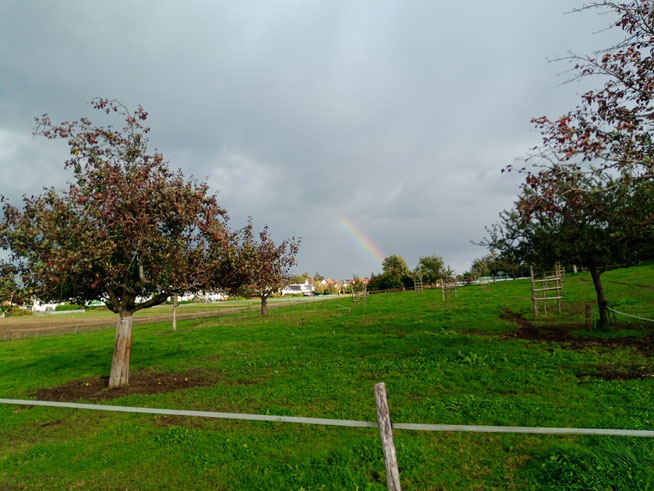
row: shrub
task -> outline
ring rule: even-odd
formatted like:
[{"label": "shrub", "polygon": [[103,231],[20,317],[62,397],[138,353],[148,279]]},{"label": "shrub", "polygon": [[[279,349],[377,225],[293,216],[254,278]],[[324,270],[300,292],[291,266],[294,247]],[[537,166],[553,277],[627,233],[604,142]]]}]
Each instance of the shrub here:
[{"label": "shrub", "polygon": [[18,307],[12,307],[12,308],[8,310],[5,314],[7,316],[15,317],[32,315],[32,311],[27,309],[23,309]]}]

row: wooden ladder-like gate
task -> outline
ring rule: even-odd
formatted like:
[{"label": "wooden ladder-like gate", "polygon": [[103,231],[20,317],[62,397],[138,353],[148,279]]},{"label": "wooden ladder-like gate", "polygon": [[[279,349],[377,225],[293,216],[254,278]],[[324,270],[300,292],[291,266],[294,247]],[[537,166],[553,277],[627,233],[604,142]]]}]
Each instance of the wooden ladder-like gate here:
[{"label": "wooden ladder-like gate", "polygon": [[[533,266],[530,266],[530,272],[532,288],[532,299],[534,315],[536,318],[539,312],[538,303],[543,302],[543,314],[547,316],[547,309],[548,301],[552,301],[556,300],[558,313],[561,313],[562,286],[562,276],[564,270],[557,264],[553,273],[548,274],[546,273],[542,279],[536,279],[534,275]],[[555,293],[553,297],[551,293]]]},{"label": "wooden ladder-like gate", "polygon": [[415,293],[424,293],[422,277],[420,277],[416,276],[415,278],[414,276],[414,289]]}]

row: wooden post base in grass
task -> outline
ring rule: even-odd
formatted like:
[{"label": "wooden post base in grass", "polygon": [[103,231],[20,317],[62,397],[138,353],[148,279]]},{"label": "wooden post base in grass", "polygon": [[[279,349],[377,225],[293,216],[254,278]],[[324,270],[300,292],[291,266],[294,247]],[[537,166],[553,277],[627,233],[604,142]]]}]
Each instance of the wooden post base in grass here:
[{"label": "wooden post base in grass", "polygon": [[387,488],[391,491],[401,491],[399,472],[393,438],[390,417],[385,388],[385,383],[374,384],[374,391],[378,423],[387,478]]},{"label": "wooden post base in grass", "polygon": [[117,323],[116,331],[115,344],[108,388],[118,388],[127,386],[129,382],[129,369],[131,345],[132,322],[133,318],[131,314],[127,316],[121,315]]}]

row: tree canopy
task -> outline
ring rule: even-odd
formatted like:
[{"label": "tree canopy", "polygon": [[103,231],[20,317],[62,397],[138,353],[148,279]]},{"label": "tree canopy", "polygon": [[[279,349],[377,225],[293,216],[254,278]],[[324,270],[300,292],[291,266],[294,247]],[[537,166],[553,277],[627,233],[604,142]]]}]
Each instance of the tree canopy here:
[{"label": "tree canopy", "polygon": [[[573,53],[565,59],[573,63],[573,80],[584,78],[597,78],[605,80],[604,84],[583,94],[579,103],[575,108],[559,118],[553,120],[543,116],[532,120],[543,136],[542,145],[536,148],[535,157],[546,158],[550,163],[571,162],[571,168],[581,172],[583,163],[591,164],[590,173],[612,170],[616,174],[623,174],[630,179],[652,178],[654,174],[652,139],[654,128],[652,97],[654,90],[654,64],[652,57],[654,50],[654,7],[650,1],[633,0],[628,2],[601,1],[589,3],[576,11],[601,10],[614,16],[612,27],[622,30],[624,37],[622,41],[589,55],[578,55]],[[538,172],[529,172],[530,177],[537,183],[547,183],[547,177],[541,178]]]},{"label": "tree canopy", "polygon": [[171,171],[159,152],[148,153],[146,136],[149,131],[143,124],[148,115],[140,106],[133,112],[119,102],[98,98],[93,101],[94,109],[122,118],[125,126],[115,130],[111,125],[96,126],[88,119],[54,124],[47,115],[37,118],[35,134],[68,141],[70,156],[64,167],[73,171],[74,181],[62,192],[51,189],[37,197],[24,197],[22,207],[13,206],[4,198],[0,228],[0,246],[10,251],[12,264],[16,267],[25,287],[41,298],[82,303],[102,299],[110,310],[120,315],[109,387],[118,387],[128,384],[132,313],[162,303],[172,294],[205,290],[215,286],[213,271],[226,240],[226,212],[218,205],[207,184],[185,178],[180,171]]},{"label": "tree canopy", "polygon": [[625,40],[596,54],[581,56],[573,54],[567,59],[573,62],[574,78],[601,77],[605,84],[582,95],[580,103],[572,110],[554,121],[544,116],[533,120],[542,135],[542,144],[534,148],[527,161],[532,166],[519,169],[526,177],[515,209],[503,214],[499,225],[492,229],[490,244],[507,253],[531,261],[550,262],[566,260],[578,262],[590,268],[597,294],[601,326],[608,324],[607,305],[600,279],[602,266],[632,260],[643,254],[651,254],[654,238],[653,173],[651,135],[654,128],[652,97],[654,89],[654,13],[651,2],[637,1],[622,3],[603,1],[590,4],[578,10],[605,9],[617,16],[613,25],[624,32]]},{"label": "tree canopy", "polygon": [[446,266],[442,257],[437,255],[427,255],[419,258],[418,264],[412,274],[421,276],[423,280],[429,283],[433,283],[443,278],[451,276],[452,272],[450,268]]},{"label": "tree canopy", "polygon": [[406,262],[401,256],[395,254],[385,258],[382,263],[383,273],[379,275],[371,274],[370,281],[367,288],[371,291],[386,289],[393,289],[413,286],[413,280],[410,271]]},{"label": "tree canopy", "polygon": [[267,315],[267,299],[288,281],[290,268],[295,264],[295,257],[299,250],[300,238],[293,237],[276,244],[270,236],[267,225],[258,235],[258,239],[254,234],[252,222],[250,220],[247,225],[236,234],[233,260],[231,264],[233,269],[231,290],[240,293],[250,296],[258,296],[261,300],[261,315]]}]

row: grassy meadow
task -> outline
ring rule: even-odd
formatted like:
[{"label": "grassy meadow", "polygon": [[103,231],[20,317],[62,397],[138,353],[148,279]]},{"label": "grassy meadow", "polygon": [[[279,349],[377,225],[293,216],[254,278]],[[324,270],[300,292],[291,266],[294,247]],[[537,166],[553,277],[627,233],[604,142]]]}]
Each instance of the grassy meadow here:
[{"label": "grassy meadow", "polygon": [[[274,310],[267,317],[235,315],[179,321],[176,333],[167,321],[134,327],[131,371],[134,387],[117,397],[101,387],[101,377],[108,375],[113,347],[113,330],[0,341],[0,398],[66,400],[117,405],[376,421],[372,384],[385,381],[393,422],[414,423],[654,429],[654,323],[618,316],[618,328],[607,333],[585,330],[585,304],[594,305],[595,296],[589,273],[566,277],[562,313],[532,319],[529,280],[460,288],[456,299],[442,300],[440,290],[372,295],[364,306],[354,307],[348,297],[302,303]],[[0,489],[385,489],[385,474],[378,434],[375,428],[349,428],[116,413],[0,404]],[[394,435],[403,489],[654,489],[654,439],[621,437],[422,432],[395,430]],[[602,276],[610,305],[619,311],[652,319],[654,315],[654,265],[609,271]]]}]

